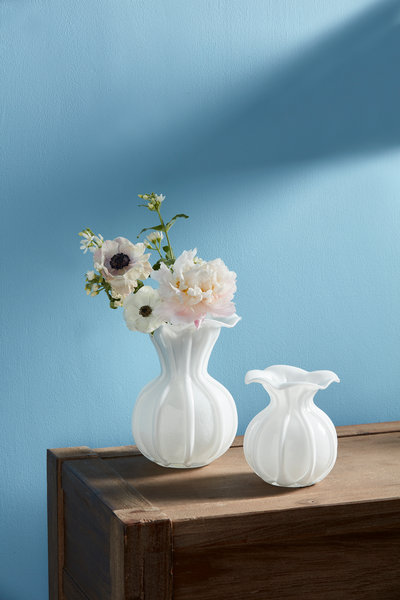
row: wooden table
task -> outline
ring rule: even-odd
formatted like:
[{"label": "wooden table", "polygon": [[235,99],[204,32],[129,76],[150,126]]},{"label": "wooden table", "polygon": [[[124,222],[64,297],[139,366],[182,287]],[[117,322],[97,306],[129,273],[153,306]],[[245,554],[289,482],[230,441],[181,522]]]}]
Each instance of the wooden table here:
[{"label": "wooden table", "polygon": [[145,459],[135,446],[91,450],[87,447],[48,450],[49,600],[279,600],[400,600],[400,422],[338,427],[339,444],[337,464],[326,479],[312,487],[298,489],[280,488],[265,484],[248,466],[243,453],[243,437],[238,437],[227,453],[206,467],[186,470],[163,468]]}]

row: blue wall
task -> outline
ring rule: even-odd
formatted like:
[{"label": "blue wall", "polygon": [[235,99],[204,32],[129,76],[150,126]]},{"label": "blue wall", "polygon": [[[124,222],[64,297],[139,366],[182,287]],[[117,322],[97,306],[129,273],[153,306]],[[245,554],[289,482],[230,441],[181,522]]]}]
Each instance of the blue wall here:
[{"label": "blue wall", "polygon": [[238,407],[241,435],[252,417],[266,405],[267,397],[261,386],[244,386],[245,371],[281,363],[312,369],[332,369],[342,381],[317,395],[316,402],[339,425],[399,419],[400,168],[399,0],[245,0],[99,0],[92,2],[51,0],[4,0],[0,5],[1,39],[2,193],[2,334],[0,598],[4,600],[42,600],[47,597],[47,564],[45,448],[82,445],[95,447],[131,444],[130,417],[138,391],[158,373],[158,360],[148,337],[127,331],[120,311],[110,311],[104,297],[88,298],[84,291],[84,274],[90,267],[91,255],[80,253],[77,232],[88,226],[110,239],[120,235],[133,239],[152,215],[138,206],[137,194],[153,190],[165,194],[165,217],[184,211],[191,219],[178,222],[172,231],[176,253],[197,246],[199,255],[208,260],[220,256],[238,276],[236,307],[243,320],[232,330],[223,330],[210,362],[210,373],[231,390]]}]

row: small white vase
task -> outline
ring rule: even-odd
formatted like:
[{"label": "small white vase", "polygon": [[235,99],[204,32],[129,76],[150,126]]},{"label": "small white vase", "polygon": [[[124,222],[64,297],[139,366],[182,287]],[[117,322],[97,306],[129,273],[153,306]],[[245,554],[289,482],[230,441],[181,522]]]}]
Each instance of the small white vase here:
[{"label": "small white vase", "polygon": [[206,318],[198,330],[193,325],[181,327],[164,324],[156,330],[151,338],[157,351],[161,365],[161,374],[143,388],[136,401],[132,417],[132,432],[136,444],[144,456],[161,466],[179,468],[193,468],[207,465],[228,450],[236,434],[238,422],[236,406],[232,397],[228,390],[208,374],[207,367],[210,355],[222,327],[232,327],[241,319],[237,315],[227,318]]},{"label": "small white vase", "polygon": [[244,438],[244,452],[247,462],[257,475],[269,484],[285,487],[303,487],[312,485],[324,479],[334,466],[337,455],[337,435],[334,425],[327,415],[314,404],[313,398],[318,390],[325,389],[333,382],[341,381],[333,371],[319,371],[309,372],[292,366],[278,365],[262,370],[253,370],[246,373],[245,383],[257,382],[262,384],[270,396],[271,402],[266,408],[253,418],[246,430]]}]

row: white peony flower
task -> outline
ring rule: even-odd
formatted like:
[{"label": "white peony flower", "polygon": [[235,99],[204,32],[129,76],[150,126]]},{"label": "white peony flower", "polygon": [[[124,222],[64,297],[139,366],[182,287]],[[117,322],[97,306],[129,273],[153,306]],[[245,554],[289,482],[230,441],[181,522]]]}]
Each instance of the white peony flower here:
[{"label": "white peony flower", "polygon": [[104,241],[101,248],[96,249],[93,257],[94,261],[94,266],[117,293],[124,297],[132,293],[137,286],[137,279],[146,279],[150,274],[152,270],[150,263],[148,261],[150,254],[144,254],[145,246],[143,243],[133,244],[125,238],[119,237],[112,241],[108,240]]},{"label": "white peony flower", "polygon": [[143,333],[151,333],[164,322],[154,314],[154,309],[159,306],[162,300],[158,291],[148,286],[144,286],[134,294],[129,295],[123,302],[124,311],[123,315],[127,326],[131,331],[139,331]]},{"label": "white peony flower", "polygon": [[183,252],[173,265],[173,272],[162,263],[159,270],[152,273],[152,278],[159,282],[159,291],[163,302],[158,305],[154,312],[161,320],[170,322],[174,325],[181,325],[195,322],[196,328],[200,326],[207,314],[217,317],[226,317],[235,314],[235,307],[232,301],[236,288],[236,274],[228,269],[222,260],[218,259],[208,262],[197,262],[196,249]]}]

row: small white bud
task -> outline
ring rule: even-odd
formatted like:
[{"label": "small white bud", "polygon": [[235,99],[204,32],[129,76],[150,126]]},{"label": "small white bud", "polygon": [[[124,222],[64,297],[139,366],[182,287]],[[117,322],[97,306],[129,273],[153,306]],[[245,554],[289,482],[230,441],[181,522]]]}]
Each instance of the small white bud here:
[{"label": "small white bud", "polygon": [[113,299],[117,300],[121,299],[122,296],[113,288],[111,288],[111,295]]}]

